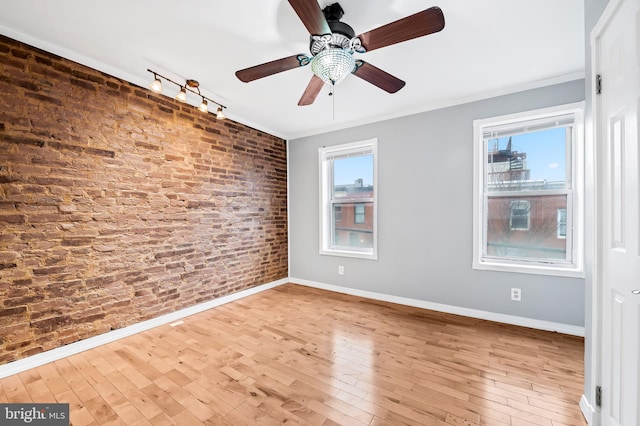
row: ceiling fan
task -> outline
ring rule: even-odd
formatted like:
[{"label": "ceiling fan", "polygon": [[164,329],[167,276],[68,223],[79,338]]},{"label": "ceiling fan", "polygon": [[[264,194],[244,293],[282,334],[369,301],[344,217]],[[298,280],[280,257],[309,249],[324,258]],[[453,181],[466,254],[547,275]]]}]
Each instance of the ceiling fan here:
[{"label": "ceiling fan", "polygon": [[237,71],[236,75],[242,82],[248,82],[282,72],[311,64],[313,76],[297,105],[309,105],[313,103],[325,83],[335,85],[351,73],[376,86],[390,93],[394,93],[404,87],[405,82],[390,74],[360,59],[354,57],[353,53],[363,53],[441,31],[444,27],[444,16],[439,6],[430,8],[356,36],[354,30],[347,24],[340,20],[345,12],[337,2],[321,9],[316,0],[288,0],[310,34],[310,57],[306,54],[298,54]]}]

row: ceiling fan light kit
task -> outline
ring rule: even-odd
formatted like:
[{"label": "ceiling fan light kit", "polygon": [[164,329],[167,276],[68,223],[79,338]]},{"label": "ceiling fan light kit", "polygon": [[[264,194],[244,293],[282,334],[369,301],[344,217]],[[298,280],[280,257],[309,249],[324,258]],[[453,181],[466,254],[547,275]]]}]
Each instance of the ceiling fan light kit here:
[{"label": "ceiling fan light kit", "polygon": [[352,53],[340,48],[327,48],[315,55],[311,61],[311,65],[313,73],[325,82],[334,85],[339,83],[348,75],[354,71],[356,64]]},{"label": "ceiling fan light kit", "polygon": [[149,87],[153,92],[161,94],[163,90],[162,85],[162,79],[179,87],[179,91],[175,98],[178,101],[186,103],[187,101],[187,92],[191,92],[201,98],[201,102],[197,109],[204,113],[209,113],[208,105],[210,102],[218,106],[216,116],[217,120],[222,120],[226,118],[223,112],[225,106],[203,95],[200,90],[198,80],[186,79],[184,86],[150,69],[146,70],[154,75],[154,79]]},{"label": "ceiling fan light kit", "polygon": [[236,75],[242,82],[248,82],[282,72],[311,64],[313,76],[297,105],[311,105],[325,83],[333,86],[344,80],[349,74],[353,74],[370,83],[390,93],[394,93],[404,87],[405,82],[390,74],[364,61],[354,57],[354,53],[363,53],[441,31],[444,27],[444,17],[440,8],[433,7],[356,36],[354,30],[347,24],[340,20],[345,12],[337,2],[321,9],[316,0],[288,0],[310,34],[310,57],[304,54],[299,54],[236,71]]}]

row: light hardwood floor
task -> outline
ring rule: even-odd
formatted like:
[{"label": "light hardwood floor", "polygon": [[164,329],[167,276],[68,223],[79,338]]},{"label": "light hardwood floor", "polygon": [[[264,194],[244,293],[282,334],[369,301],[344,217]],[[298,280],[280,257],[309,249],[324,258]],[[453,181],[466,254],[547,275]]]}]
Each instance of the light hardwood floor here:
[{"label": "light hardwood floor", "polygon": [[0,380],[0,402],[69,402],[72,425],[261,425],[290,424],[335,425],[586,425],[578,406],[583,384],[583,339],[575,337],[434,312],[287,284],[184,319],[182,325],[166,325]]}]

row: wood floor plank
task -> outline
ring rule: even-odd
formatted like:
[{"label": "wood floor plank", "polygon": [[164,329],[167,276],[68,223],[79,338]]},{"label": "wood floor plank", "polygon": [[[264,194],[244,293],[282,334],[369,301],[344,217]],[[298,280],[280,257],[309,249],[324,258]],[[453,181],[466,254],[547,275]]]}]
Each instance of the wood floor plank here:
[{"label": "wood floor plank", "polygon": [[149,400],[158,406],[170,417],[177,415],[185,408],[169,394],[157,385],[153,383],[140,390],[149,398]]},{"label": "wood floor plank", "polygon": [[316,425],[527,426],[586,426],[578,405],[583,389],[583,362],[584,342],[581,338],[485,321],[288,284],[182,319],[181,324],[165,325],[0,380],[0,402],[69,402],[73,426],[251,425]]},{"label": "wood floor plank", "polygon": [[2,380],[2,385],[5,392],[7,398],[7,402],[12,403],[26,403],[33,402],[30,396],[19,375],[13,375],[15,376],[10,376]]},{"label": "wood floor plank", "polygon": [[281,424],[282,422],[272,417],[267,413],[259,408],[247,403],[243,403],[225,416],[225,419],[235,425],[256,426],[276,426]]},{"label": "wood floor plank", "polygon": [[468,401],[455,401],[455,405],[459,407],[464,408],[478,414],[480,418],[479,420],[479,424],[484,425],[499,424],[497,425],[505,424],[509,425],[511,422],[511,416],[503,412],[492,409],[486,403],[485,405],[486,400],[472,396]]},{"label": "wood floor plank", "polygon": [[99,396],[95,398],[85,402],[85,406],[89,412],[98,424],[102,424],[111,422],[117,420],[118,416],[111,406],[112,405],[102,398]]},{"label": "wood floor plank", "polygon": [[80,399],[74,390],[71,389],[56,396],[59,403],[68,403],[70,412],[70,423],[74,426],[87,426],[95,424],[95,420],[90,412],[85,405],[85,402]]},{"label": "wood floor plank", "polygon": [[133,424],[140,421],[144,419],[148,422],[148,421],[144,416],[130,401],[124,398],[111,404],[112,409],[117,413],[119,419],[124,423],[128,425]]},{"label": "wood floor plank", "polygon": [[51,393],[44,380],[40,379],[41,380],[34,381],[30,383],[25,386],[30,396],[33,401],[54,402],[56,401],[55,396]]},{"label": "wood floor plank", "polygon": [[37,367],[36,369],[38,373],[43,379],[45,384],[51,393],[55,396],[70,390],[69,386],[66,382],[62,377],[56,367],[54,363],[50,363]]},{"label": "wood floor plank", "polygon": [[343,425],[364,426],[368,425],[371,420],[368,415],[359,418],[353,417],[336,408],[314,399],[312,399],[306,404],[310,409],[322,415],[339,425]]},{"label": "wood floor plank", "polygon": [[4,389],[4,388],[0,382],[0,403],[8,403],[8,398]]},{"label": "wood floor plank", "polygon": [[290,411],[282,407],[282,401],[276,398],[270,397],[265,397],[257,407],[266,413],[271,417],[277,420],[281,423],[285,423],[288,425],[307,425],[308,423]]}]

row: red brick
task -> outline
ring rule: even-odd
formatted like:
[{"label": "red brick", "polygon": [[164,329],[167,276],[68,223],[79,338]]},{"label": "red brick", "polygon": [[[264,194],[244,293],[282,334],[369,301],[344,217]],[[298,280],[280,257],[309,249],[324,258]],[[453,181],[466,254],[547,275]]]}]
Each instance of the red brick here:
[{"label": "red brick", "polygon": [[8,78],[0,82],[0,90],[8,95],[0,106],[0,143],[5,149],[0,161],[0,192],[5,195],[0,205],[0,225],[8,231],[0,236],[0,300],[4,300],[5,316],[0,315],[0,363],[12,361],[85,338],[287,276],[286,145],[283,140],[229,120],[220,121],[189,106],[102,73],[0,36],[0,65]]}]

